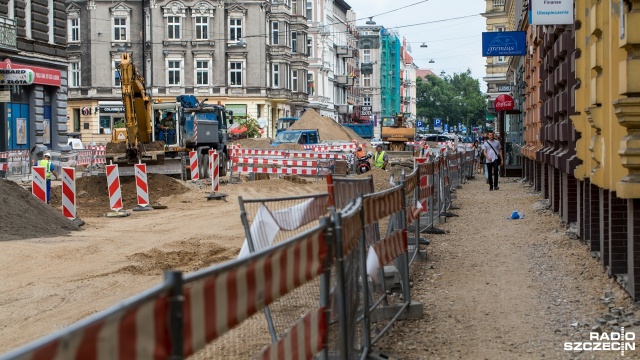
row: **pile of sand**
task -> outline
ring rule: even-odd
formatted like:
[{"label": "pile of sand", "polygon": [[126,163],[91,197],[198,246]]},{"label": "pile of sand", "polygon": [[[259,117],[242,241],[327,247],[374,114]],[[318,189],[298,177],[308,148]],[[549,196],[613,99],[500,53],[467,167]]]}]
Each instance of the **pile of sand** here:
[{"label": "pile of sand", "polygon": [[251,139],[241,139],[233,142],[232,144],[239,144],[242,148],[249,149],[254,149],[285,150],[304,150],[301,144],[281,144],[277,146],[271,146],[271,140],[268,138],[253,138]]},{"label": "pile of sand", "polygon": [[57,236],[66,235],[71,231],[76,231],[80,229],[70,220],[63,216],[58,208],[55,208],[44,203],[36,198],[27,190],[15,183],[7,180],[0,179],[0,241]]},{"label": "pile of sand", "polygon": [[[77,210],[79,217],[92,217],[101,216],[110,211],[107,183],[106,176],[89,176],[77,179],[76,184]],[[179,181],[173,178],[160,174],[148,174],[149,194],[149,199],[152,204],[157,203],[160,197],[165,197],[182,194],[188,191],[188,188]],[[131,209],[137,205],[137,196],[134,176],[120,176],[122,198],[125,209]],[[61,187],[52,188],[51,201],[52,205],[61,205]]]},{"label": "pile of sand", "polygon": [[[106,144],[106,150],[105,148],[107,154],[118,154],[126,152],[126,142],[114,143],[110,142]],[[146,151],[163,151],[165,147],[165,143],[162,141],[155,141],[142,145]]]},{"label": "pile of sand", "polygon": [[350,129],[346,129],[331,118],[321,116],[313,109],[309,109],[293,124],[288,128],[294,130],[318,130],[321,142],[350,142],[355,139],[360,143],[366,142]]}]

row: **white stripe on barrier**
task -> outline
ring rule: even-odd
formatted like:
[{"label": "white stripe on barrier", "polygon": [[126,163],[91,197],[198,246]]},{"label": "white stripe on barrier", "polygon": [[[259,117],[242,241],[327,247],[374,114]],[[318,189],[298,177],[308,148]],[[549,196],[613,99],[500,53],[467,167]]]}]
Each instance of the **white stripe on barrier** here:
[{"label": "white stripe on barrier", "polygon": [[253,167],[233,166],[233,172],[248,173],[274,174],[281,174],[304,175],[308,175],[312,176],[317,174],[317,170],[314,168],[269,168]]},{"label": "white stripe on barrier", "polygon": [[286,152],[281,150],[272,150],[252,149],[236,149],[235,152],[236,156],[243,155],[257,155],[278,156],[285,156]]},{"label": "white stripe on barrier", "polygon": [[148,181],[146,164],[135,164],[135,179],[136,183],[137,203],[140,206],[144,207],[149,205]]},{"label": "white stripe on barrier", "polygon": [[107,165],[106,168],[109,195],[110,207],[113,211],[117,211],[123,208],[119,175],[118,164],[113,164],[111,165]]},{"label": "white stripe on barrier", "polygon": [[197,152],[195,151],[191,151],[189,152],[190,164],[190,169],[191,179],[192,181],[199,180],[199,172],[198,159]]},{"label": "white stripe on barrier", "polygon": [[219,157],[218,153],[214,151],[210,156],[210,163],[212,164],[213,168],[211,173],[212,179],[212,190],[215,194],[219,189]]},{"label": "white stripe on barrier", "polygon": [[45,167],[35,166],[32,171],[33,176],[32,177],[32,194],[42,201],[47,203],[46,182],[46,171]]},{"label": "white stripe on barrier", "polygon": [[269,165],[293,166],[310,167],[316,167],[318,163],[317,161],[303,160],[295,160],[279,159],[257,158],[249,158],[239,157],[241,158],[236,158],[235,163],[238,164],[246,164]]},{"label": "white stripe on barrier", "polygon": [[64,216],[70,219],[76,219],[76,187],[75,168],[69,167],[63,167],[61,173],[62,171],[62,212]]}]

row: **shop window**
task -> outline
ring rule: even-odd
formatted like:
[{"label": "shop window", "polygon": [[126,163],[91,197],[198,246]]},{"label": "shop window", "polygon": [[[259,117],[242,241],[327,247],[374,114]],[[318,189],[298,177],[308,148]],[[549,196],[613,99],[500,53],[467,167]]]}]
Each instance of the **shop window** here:
[{"label": "shop window", "polygon": [[99,134],[111,134],[111,117],[109,116],[100,116],[99,121]]}]

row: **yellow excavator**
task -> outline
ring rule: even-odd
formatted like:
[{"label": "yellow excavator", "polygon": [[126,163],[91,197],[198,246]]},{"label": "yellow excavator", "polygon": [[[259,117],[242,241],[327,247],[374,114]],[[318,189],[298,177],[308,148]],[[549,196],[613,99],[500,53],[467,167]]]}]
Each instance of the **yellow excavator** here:
[{"label": "yellow excavator", "polygon": [[[225,177],[228,161],[228,127],[233,121],[233,114],[222,105],[206,104],[207,98],[201,102],[193,95],[177,95],[175,103],[165,102],[154,104],[146,89],[144,79],[138,72],[129,54],[123,52],[118,68],[121,82],[122,98],[125,114],[125,128],[113,128],[111,142],[106,145],[106,162],[132,166],[134,164],[141,162],[149,164],[147,168],[148,173],[182,174],[185,179],[189,174],[186,163],[191,151],[197,151],[201,172],[201,178],[204,178],[209,160],[208,153],[211,148],[219,153],[219,174]],[[160,124],[154,121],[154,106],[160,115],[163,111],[176,113],[174,133],[167,137],[166,132],[162,138],[163,130],[158,128]],[[119,172],[123,175],[133,175],[124,168]],[[164,142],[168,137],[169,143]]]},{"label": "yellow excavator", "polygon": [[406,143],[414,140],[415,129],[407,127],[404,116],[403,114],[398,114],[393,117],[385,117],[382,122],[381,137],[383,142],[389,142],[389,150],[394,151],[406,151],[407,148]]},{"label": "yellow excavator", "polygon": [[107,163],[125,164],[132,165],[140,162],[160,164],[164,163],[165,145],[163,141],[153,141],[153,122],[152,101],[146,90],[144,79],[137,71],[129,54],[123,52],[118,69],[120,76],[125,119],[125,128],[113,128],[111,142],[106,145],[106,157]]}]

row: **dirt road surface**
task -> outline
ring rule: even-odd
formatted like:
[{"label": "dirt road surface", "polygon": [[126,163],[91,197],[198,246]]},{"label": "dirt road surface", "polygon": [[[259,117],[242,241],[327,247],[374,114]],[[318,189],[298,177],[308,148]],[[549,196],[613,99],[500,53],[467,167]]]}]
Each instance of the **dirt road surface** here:
[{"label": "dirt road surface", "polygon": [[[558,216],[540,206],[540,196],[513,179],[503,179],[499,191],[489,192],[481,177],[467,184],[456,192],[459,218],[453,218],[438,226],[450,232],[444,235],[432,235],[428,261],[412,266],[413,299],[424,304],[424,317],[418,320],[401,321],[375,347],[403,359],[612,359],[621,357],[619,352],[571,352],[563,350],[563,342],[588,341],[591,329],[599,327],[605,333],[623,324],[628,331],[640,331],[640,312],[614,281],[609,278],[580,241],[569,239]],[[160,282],[162,269],[171,268],[191,271],[235,257],[244,238],[236,197],[259,198],[325,192],[324,181],[302,184],[281,180],[268,180],[221,187],[221,192],[229,194],[228,202],[204,201],[205,189],[160,199],[170,209],[139,213],[123,219],[89,218],[83,231],[60,237],[0,242],[0,331],[0,353],[40,337],[114,304]],[[524,213],[524,220],[506,220],[514,209]],[[640,358],[639,349],[625,353],[625,358]]]},{"label": "dirt road surface", "polygon": [[[606,333],[624,324],[627,330],[640,335],[640,313],[625,292],[611,279],[579,240],[570,239],[565,233],[566,227],[557,215],[541,206],[540,196],[513,179],[501,179],[500,190],[489,192],[483,174],[456,192],[459,218],[452,218],[437,226],[449,232],[443,235],[430,235],[429,260],[412,267],[414,300],[424,304],[424,316],[421,320],[400,321],[378,347],[403,359],[617,359],[621,357],[620,351],[564,351],[564,343],[588,341],[590,331],[596,326]],[[526,216],[520,220],[507,220],[515,209]],[[640,347],[635,351],[627,351],[624,358],[640,358]],[[595,319],[613,321],[610,325],[600,323]]]},{"label": "dirt road surface", "polygon": [[242,196],[249,199],[276,197],[326,192],[326,184],[321,180],[307,184],[298,184],[283,180],[265,180],[221,187],[219,192],[228,194],[227,201],[206,201],[205,196],[209,189],[195,190],[174,197],[158,199],[169,209],[134,213],[128,218],[90,217],[83,231],[73,233],[69,236],[0,242],[0,339],[0,353],[67,326],[89,315],[104,309],[161,282],[163,269],[176,268],[185,271],[191,271],[236,257],[244,239],[244,231],[240,221],[237,197]]}]

